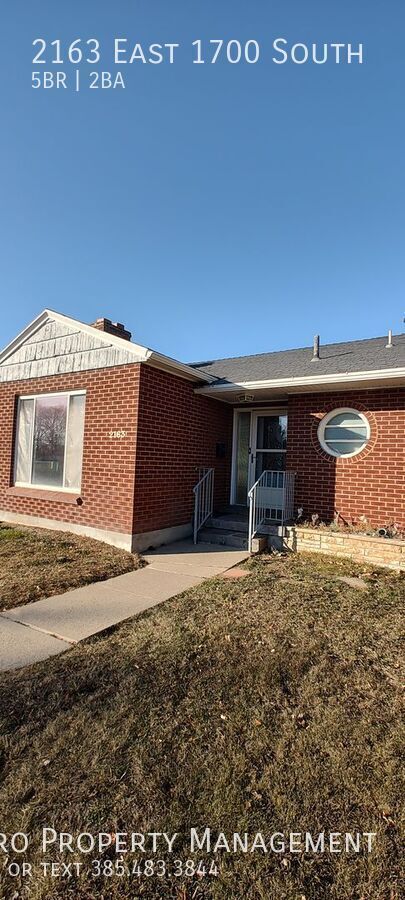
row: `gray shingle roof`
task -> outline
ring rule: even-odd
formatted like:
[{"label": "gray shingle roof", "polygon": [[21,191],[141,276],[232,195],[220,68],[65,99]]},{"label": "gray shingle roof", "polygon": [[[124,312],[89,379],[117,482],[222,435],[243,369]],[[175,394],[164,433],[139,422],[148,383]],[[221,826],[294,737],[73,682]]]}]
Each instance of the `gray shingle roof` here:
[{"label": "gray shingle roof", "polygon": [[312,362],[312,347],[280,351],[189,364],[210,375],[217,377],[219,383],[242,383],[283,378],[328,375],[380,370],[405,367],[405,333],[393,336],[393,347],[386,350],[387,336],[383,337],[325,345],[321,344],[319,361]]}]

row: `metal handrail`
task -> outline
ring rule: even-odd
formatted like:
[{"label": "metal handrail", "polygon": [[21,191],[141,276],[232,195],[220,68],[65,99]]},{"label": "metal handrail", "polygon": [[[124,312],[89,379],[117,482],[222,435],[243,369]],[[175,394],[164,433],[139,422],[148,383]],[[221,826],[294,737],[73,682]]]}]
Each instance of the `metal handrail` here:
[{"label": "metal handrail", "polygon": [[193,488],[194,498],[193,535],[194,545],[198,540],[198,533],[204,524],[211,515],[213,511],[214,489],[214,468],[204,468],[200,467],[199,471],[200,479]]},{"label": "metal handrail", "polygon": [[265,508],[260,506],[257,502],[257,491],[260,486],[265,486],[262,484],[267,473],[266,469],[248,492],[249,506],[249,523],[248,546],[249,552],[252,552],[252,542],[259,529],[265,520]]},{"label": "metal handrail", "polygon": [[253,539],[265,522],[267,517],[266,513],[270,506],[268,497],[265,492],[261,495],[261,489],[273,489],[282,491],[282,499],[281,504],[277,503],[277,508],[281,509],[281,525],[293,517],[294,507],[294,491],[295,473],[276,470],[265,470],[257,480],[248,493],[249,505],[249,533],[248,544],[249,552],[252,552],[252,545]]}]

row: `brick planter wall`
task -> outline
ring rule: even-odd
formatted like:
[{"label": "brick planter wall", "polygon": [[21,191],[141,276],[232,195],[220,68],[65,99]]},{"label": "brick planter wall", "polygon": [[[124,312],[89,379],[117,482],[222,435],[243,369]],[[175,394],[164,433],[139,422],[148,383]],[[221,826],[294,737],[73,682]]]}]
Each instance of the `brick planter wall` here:
[{"label": "brick planter wall", "polygon": [[357,562],[386,567],[405,573],[405,541],[375,537],[359,534],[347,534],[340,532],[333,532],[326,529],[301,527],[293,526],[287,530],[287,545],[289,549],[296,551],[318,552],[336,556],[350,558]]}]

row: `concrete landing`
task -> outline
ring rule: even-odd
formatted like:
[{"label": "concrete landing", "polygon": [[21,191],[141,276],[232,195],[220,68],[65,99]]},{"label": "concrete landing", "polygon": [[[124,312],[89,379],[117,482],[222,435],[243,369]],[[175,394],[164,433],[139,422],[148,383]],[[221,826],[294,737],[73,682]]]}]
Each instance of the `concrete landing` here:
[{"label": "concrete landing", "polygon": [[173,571],[184,574],[193,574],[202,578],[215,576],[238,564],[249,556],[246,549],[240,549],[202,543],[195,545],[188,541],[183,541],[142,554],[148,563],[148,568],[169,572]]},{"label": "concrete landing", "polygon": [[218,575],[238,564],[248,556],[247,552],[209,545],[194,545],[189,541],[183,541],[143,554],[148,564],[145,568],[104,581],[95,583],[23,606],[15,607],[0,614],[0,670],[14,669],[38,661],[65,650],[71,645],[121,622],[182,592],[199,584],[205,579]]}]

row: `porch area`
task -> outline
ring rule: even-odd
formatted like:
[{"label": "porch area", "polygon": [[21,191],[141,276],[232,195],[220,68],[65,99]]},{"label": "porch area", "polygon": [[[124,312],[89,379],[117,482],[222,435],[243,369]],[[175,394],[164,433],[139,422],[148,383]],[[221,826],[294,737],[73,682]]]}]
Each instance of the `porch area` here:
[{"label": "porch area", "polygon": [[200,469],[198,481],[194,488],[194,543],[201,541],[236,547],[258,553],[267,546],[269,534],[282,541],[285,525],[294,519],[294,499],[295,473],[286,470],[288,418],[286,410],[281,404],[277,407],[234,408],[232,451],[231,487],[228,507],[214,511],[215,468]]},{"label": "porch area", "polygon": [[266,548],[269,534],[276,544],[279,537],[281,546],[286,524],[292,522],[294,515],[294,501],[295,473],[286,470],[287,435],[287,410],[281,406],[270,408],[235,408],[233,429],[231,483],[229,506],[218,510],[214,508],[215,468],[200,469],[199,479],[194,488],[195,505],[194,514],[194,542],[209,542],[246,549],[254,553]]},{"label": "porch area", "polygon": [[[282,548],[287,526],[293,520],[294,486],[294,473],[266,470],[250,490],[248,496],[248,506],[230,505],[214,515],[212,499],[204,497],[202,507],[198,489],[201,485],[200,481],[195,489],[194,543],[213,543],[255,553],[264,550],[268,545],[270,537],[272,546]],[[213,488],[215,470],[211,469],[202,478],[202,482],[209,478]]]}]

